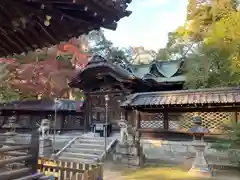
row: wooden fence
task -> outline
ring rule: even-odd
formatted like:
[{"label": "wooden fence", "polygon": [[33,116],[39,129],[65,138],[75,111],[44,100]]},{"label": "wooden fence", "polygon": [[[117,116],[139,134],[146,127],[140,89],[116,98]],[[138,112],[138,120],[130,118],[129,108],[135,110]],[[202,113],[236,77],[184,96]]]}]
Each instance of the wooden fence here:
[{"label": "wooden fence", "polygon": [[64,160],[57,160],[39,159],[38,162],[38,171],[39,173],[43,172],[46,176],[50,176],[50,175],[54,176],[56,180],[103,180],[103,169],[102,164],[90,164],[70,161]]}]

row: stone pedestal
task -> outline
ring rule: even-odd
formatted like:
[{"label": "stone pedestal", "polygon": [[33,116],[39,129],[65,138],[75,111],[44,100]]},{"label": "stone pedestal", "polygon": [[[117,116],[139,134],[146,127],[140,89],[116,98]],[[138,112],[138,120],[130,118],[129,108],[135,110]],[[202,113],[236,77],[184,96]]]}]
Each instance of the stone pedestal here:
[{"label": "stone pedestal", "polygon": [[191,169],[189,170],[189,174],[190,173],[197,176],[211,177],[212,176],[212,172],[204,156],[204,154],[205,144],[200,142],[198,143],[194,143],[193,146],[196,150],[196,156],[193,162]]},{"label": "stone pedestal", "polygon": [[114,153],[113,158],[114,162],[117,163],[125,165],[136,166],[141,167],[144,163],[144,156],[142,147],[138,144],[134,145],[129,143],[125,143],[123,144],[117,144],[116,148],[116,152]]},{"label": "stone pedestal", "polygon": [[51,156],[53,151],[52,140],[49,138],[40,138],[39,141],[39,157],[49,157]]}]

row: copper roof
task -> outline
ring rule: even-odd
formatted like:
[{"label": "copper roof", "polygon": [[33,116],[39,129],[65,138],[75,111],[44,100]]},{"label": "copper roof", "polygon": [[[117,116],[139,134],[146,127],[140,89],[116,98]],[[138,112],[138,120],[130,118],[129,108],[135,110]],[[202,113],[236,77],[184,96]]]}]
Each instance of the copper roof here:
[{"label": "copper roof", "polygon": [[23,0],[19,1],[13,0],[0,0],[0,37],[1,41],[0,46],[0,57],[11,55],[15,53],[18,54],[39,48],[41,48],[57,44],[62,41],[66,41],[74,37],[78,37],[83,34],[87,33],[92,30],[98,30],[102,27],[109,29],[115,30],[117,26],[117,21],[126,16],[128,16],[132,13],[126,9],[131,1],[129,0],[73,0],[30,0]]},{"label": "copper roof", "polygon": [[173,106],[186,105],[207,104],[211,105],[212,104],[240,104],[240,88],[223,88],[221,89],[209,89],[193,90],[171,91],[164,91],[144,93],[136,93],[129,96],[128,96],[127,100],[122,103],[121,106],[125,107],[130,106],[164,106],[168,105]]}]

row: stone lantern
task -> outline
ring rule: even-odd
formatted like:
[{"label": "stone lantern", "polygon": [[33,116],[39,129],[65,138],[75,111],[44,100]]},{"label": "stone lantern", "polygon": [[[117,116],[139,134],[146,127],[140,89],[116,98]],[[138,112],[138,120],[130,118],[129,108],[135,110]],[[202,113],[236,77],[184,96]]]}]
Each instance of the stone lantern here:
[{"label": "stone lantern", "polygon": [[5,138],[6,136],[5,143],[8,144],[4,146],[6,147],[9,147],[8,143],[9,144],[15,144],[16,142],[16,138],[18,134],[17,132],[16,134],[16,128],[20,127],[16,122],[16,118],[15,116],[11,116],[8,120],[8,123],[7,123],[1,127],[9,129],[8,130],[5,134],[4,132]]},{"label": "stone lantern", "polygon": [[204,176],[211,177],[212,175],[212,173],[206,160],[204,156],[204,152],[206,145],[204,141],[204,135],[210,132],[209,131],[207,128],[206,128],[202,126],[202,120],[200,116],[194,116],[193,119],[193,123],[192,127],[188,130],[189,133],[193,135],[193,142],[192,146],[195,148],[196,152],[196,156],[194,160],[191,168],[188,172],[198,176]]}]

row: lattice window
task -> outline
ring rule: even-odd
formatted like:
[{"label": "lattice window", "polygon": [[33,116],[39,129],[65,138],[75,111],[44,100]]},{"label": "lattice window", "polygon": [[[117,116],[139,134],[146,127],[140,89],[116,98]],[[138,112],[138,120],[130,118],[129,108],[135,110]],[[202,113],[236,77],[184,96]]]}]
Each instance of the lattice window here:
[{"label": "lattice window", "polygon": [[180,129],[180,122],[181,114],[179,113],[170,113],[168,114],[169,124],[169,129],[172,130],[176,130]]},{"label": "lattice window", "polygon": [[[228,122],[232,119],[232,113],[230,112],[201,112],[197,114],[201,117],[202,117],[203,122],[203,126],[204,126],[210,130],[210,132],[214,133],[215,132],[219,132],[222,130],[222,126]],[[192,117],[197,113],[183,113],[180,121],[180,128],[186,130],[192,126]]]},{"label": "lattice window", "polygon": [[180,129],[180,121],[169,121],[169,129],[172,130],[176,130]]},{"label": "lattice window", "polygon": [[140,126],[141,124],[141,128],[151,128],[149,129],[163,128],[164,124],[163,126],[163,113],[149,114],[146,113],[142,115],[143,117],[142,116],[143,121],[142,119]]}]

